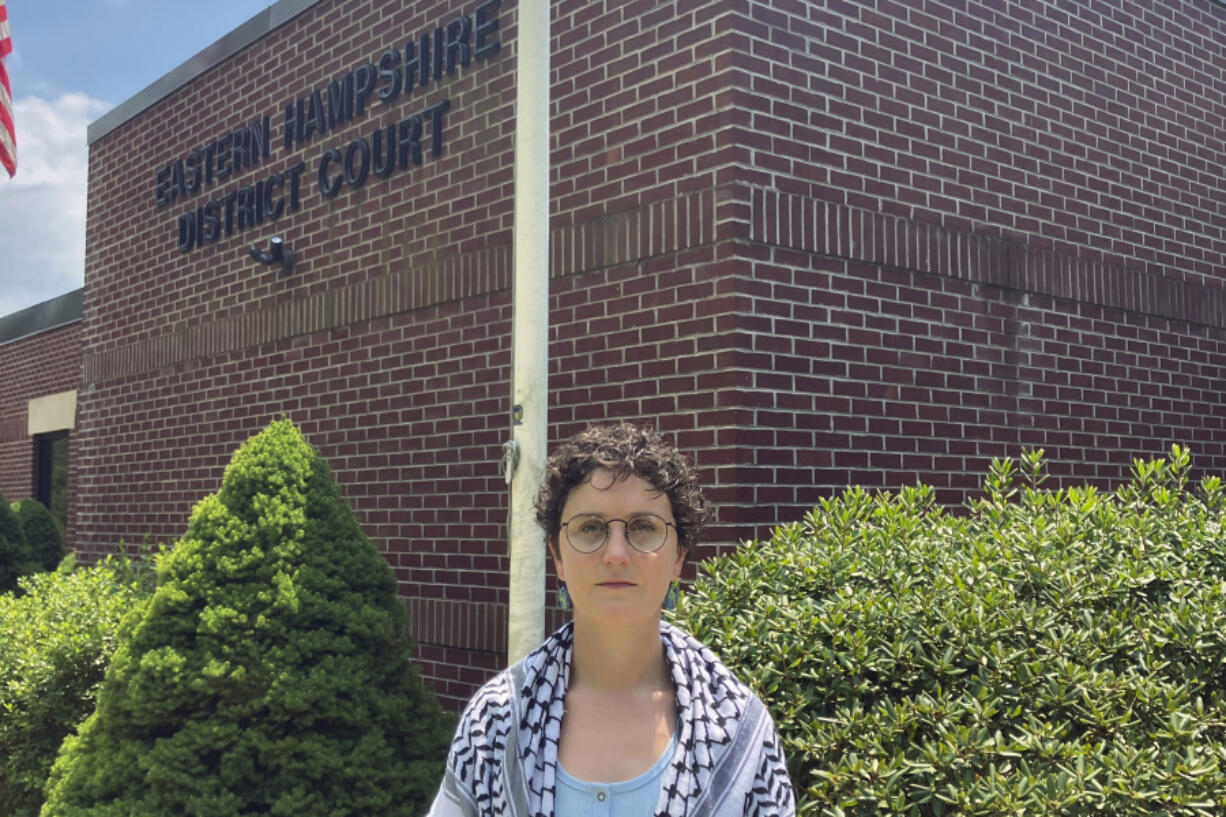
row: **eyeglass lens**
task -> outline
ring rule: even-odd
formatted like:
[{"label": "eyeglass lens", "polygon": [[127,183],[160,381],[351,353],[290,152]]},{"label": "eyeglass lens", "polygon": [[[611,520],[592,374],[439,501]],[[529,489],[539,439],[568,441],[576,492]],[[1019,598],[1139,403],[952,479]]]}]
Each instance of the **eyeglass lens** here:
[{"label": "eyeglass lens", "polygon": [[626,520],[614,519],[606,520],[596,515],[581,515],[573,517],[565,525],[568,538],[572,546],[580,552],[589,553],[599,549],[605,542],[609,534],[609,525],[613,522],[622,522],[625,527],[625,534],[631,546],[642,552],[653,552],[661,548],[667,537],[667,522],[654,514],[641,514]]}]

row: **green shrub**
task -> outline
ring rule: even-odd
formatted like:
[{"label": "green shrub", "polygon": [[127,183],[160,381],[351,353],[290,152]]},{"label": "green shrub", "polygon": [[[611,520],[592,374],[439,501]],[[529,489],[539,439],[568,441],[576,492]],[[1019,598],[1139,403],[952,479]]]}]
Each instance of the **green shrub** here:
[{"label": "green shrub", "polygon": [[16,590],[18,578],[36,571],[25,535],[16,516],[13,512],[8,501],[0,493],[0,594]]},{"label": "green shrub", "polygon": [[1226,813],[1226,547],[1223,486],[1215,476],[1188,490],[1188,455],[1176,446],[1169,460],[1135,463],[1132,480],[1113,494],[1086,488],[1044,491],[1041,452],[1013,461],[994,462],[984,496],[957,515],[941,509],[925,486],[873,497],[856,488],[823,503],[801,522],[778,528],[769,541],[746,544],[731,555],[706,563],[676,616],[760,691],[775,717],[799,794],[801,815],[1129,815]]},{"label": "green shrub", "polygon": [[54,570],[65,555],[63,533],[48,509],[35,499],[29,498],[13,504],[13,509],[27,541],[31,561],[37,565],[39,570],[47,571]]},{"label": "green shrub", "polygon": [[122,617],[153,590],[152,571],[127,559],[110,558],[92,568],[41,573],[20,579],[23,595],[0,595],[0,805],[4,817],[36,817],[43,800],[43,788],[61,742],[94,709],[96,692],[115,646],[117,631]]},{"label": "green shrub", "polygon": [[202,500],[194,509],[186,535],[159,561],[157,589],[147,605],[126,620],[93,715],[64,743],[49,782],[45,817],[191,814],[199,817],[413,815],[426,810],[441,774],[451,730],[433,695],[423,688],[410,661],[407,617],[388,564],[362,533],[320,458],[289,421],[280,421],[244,444],[228,466],[219,492]]}]

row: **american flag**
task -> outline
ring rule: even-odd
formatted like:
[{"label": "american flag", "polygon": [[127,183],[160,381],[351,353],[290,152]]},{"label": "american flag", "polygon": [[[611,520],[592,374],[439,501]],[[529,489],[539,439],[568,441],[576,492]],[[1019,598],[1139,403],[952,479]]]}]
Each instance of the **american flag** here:
[{"label": "american flag", "polygon": [[10,84],[4,60],[12,50],[5,0],[0,0],[0,163],[11,178],[16,173],[16,143],[13,119],[13,108]]}]

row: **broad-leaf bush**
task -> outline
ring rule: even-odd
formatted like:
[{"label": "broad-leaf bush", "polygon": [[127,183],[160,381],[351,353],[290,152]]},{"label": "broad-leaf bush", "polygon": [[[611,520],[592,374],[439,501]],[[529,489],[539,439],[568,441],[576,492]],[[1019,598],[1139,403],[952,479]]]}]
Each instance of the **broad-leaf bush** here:
[{"label": "broad-leaf bush", "polygon": [[118,628],[124,616],[152,592],[152,572],[146,563],[110,557],[93,567],[41,573],[19,579],[23,594],[0,594],[0,815],[7,817],[36,817],[43,801],[43,788],[61,742],[93,711],[97,689],[116,645]]},{"label": "broad-leaf bush", "polygon": [[993,463],[981,498],[956,515],[935,504],[932,489],[917,487],[877,496],[852,488],[771,537],[704,564],[676,616],[761,692],[776,720],[800,799],[801,815],[1127,815],[1226,814],[1226,495],[1216,476],[1188,486],[1189,455],[1175,446],[1169,459],[1135,463],[1130,483],[1109,494],[1089,487],[1045,490],[1041,452]]},{"label": "broad-leaf bush", "polygon": [[121,639],[99,693],[96,711],[62,747],[50,780],[43,817],[156,815],[322,817],[412,816],[424,812],[437,786],[450,737],[450,724],[410,663],[408,620],[389,565],[362,532],[321,459],[289,421],[279,421],[245,443],[227,468],[219,491],[197,504],[184,537],[158,562],[156,591],[150,601],[125,621]]},{"label": "broad-leaf bush", "polygon": [[49,510],[36,499],[30,498],[14,503],[12,508],[26,538],[30,560],[42,571],[54,570],[65,555],[63,533]]}]

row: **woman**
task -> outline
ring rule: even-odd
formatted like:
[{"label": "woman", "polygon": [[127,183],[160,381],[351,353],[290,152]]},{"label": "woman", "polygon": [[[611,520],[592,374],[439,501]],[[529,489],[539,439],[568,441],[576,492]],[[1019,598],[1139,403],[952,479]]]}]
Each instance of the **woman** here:
[{"label": "woman", "polygon": [[559,447],[549,459],[536,507],[561,584],[558,597],[564,607],[573,605],[573,619],[528,656],[490,681],[476,694],[463,715],[448,758],[444,781],[430,813],[436,817],[487,815],[522,817],[757,815],[795,815],[794,796],[773,724],[762,702],[693,637],[661,621],[661,608],[672,604],[686,553],[696,542],[708,511],[694,474],[680,454],[655,433],[625,424],[590,428]]}]

